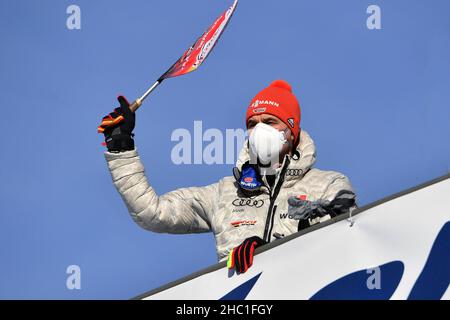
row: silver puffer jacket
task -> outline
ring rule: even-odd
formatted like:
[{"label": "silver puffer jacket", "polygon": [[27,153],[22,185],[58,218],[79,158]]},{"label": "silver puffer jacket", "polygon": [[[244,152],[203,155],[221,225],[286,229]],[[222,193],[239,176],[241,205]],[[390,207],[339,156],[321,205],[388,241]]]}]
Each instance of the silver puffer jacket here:
[{"label": "silver puffer jacket", "polygon": [[[261,191],[253,195],[243,192],[233,176],[225,177],[218,182],[207,186],[183,188],[158,196],[150,185],[145,174],[144,167],[136,150],[118,153],[105,152],[105,155],[114,185],[122,197],[134,221],[146,230],[162,233],[198,233],[212,231],[215,236],[217,253],[219,260],[225,259],[230,251],[248,237],[258,236],[269,242],[296,232],[304,227],[305,221],[296,220],[289,212],[288,198],[296,197],[310,201],[335,201],[342,197],[344,201],[353,200],[353,204],[346,211],[355,209],[354,193],[348,178],[340,173],[332,171],[324,171],[312,168],[316,158],[314,142],[306,132],[302,130],[299,144],[294,155],[286,157],[282,167],[272,187],[263,187]],[[244,164],[249,161],[248,144],[246,142],[235,165],[240,170]],[[331,214],[320,217],[307,219],[308,226],[330,218]]]}]

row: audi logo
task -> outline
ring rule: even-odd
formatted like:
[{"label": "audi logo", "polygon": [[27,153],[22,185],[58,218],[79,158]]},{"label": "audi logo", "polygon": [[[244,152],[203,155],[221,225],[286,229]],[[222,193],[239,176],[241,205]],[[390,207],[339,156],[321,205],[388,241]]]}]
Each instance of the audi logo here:
[{"label": "audi logo", "polygon": [[246,206],[259,208],[259,207],[263,206],[264,202],[263,200],[253,199],[238,199],[240,198],[236,199],[231,203],[235,206]]},{"label": "audi logo", "polygon": [[299,169],[287,169],[286,174],[286,176],[299,176],[303,174],[303,170]]}]

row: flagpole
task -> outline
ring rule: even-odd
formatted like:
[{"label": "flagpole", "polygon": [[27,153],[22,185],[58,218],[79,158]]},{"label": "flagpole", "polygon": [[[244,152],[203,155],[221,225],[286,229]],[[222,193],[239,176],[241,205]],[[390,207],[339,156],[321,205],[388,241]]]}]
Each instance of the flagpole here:
[{"label": "flagpole", "polygon": [[164,79],[159,79],[139,98],[134,101],[130,106],[130,110],[133,112],[135,112],[142,104],[142,103],[147,97],[163,80]]}]

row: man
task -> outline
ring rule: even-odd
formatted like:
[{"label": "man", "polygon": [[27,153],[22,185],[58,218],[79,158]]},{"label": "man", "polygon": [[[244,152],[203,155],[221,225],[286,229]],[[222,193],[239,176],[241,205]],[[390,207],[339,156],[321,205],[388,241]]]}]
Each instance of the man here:
[{"label": "man", "polygon": [[133,136],[136,115],[128,109],[129,104],[124,97],[119,97],[120,106],[103,119],[98,132],[103,132],[108,150],[105,155],[114,184],[121,195],[134,221],[145,229],[156,232],[177,233],[196,233],[212,231],[215,235],[218,258],[222,260],[228,257],[228,268],[235,267],[238,273],[244,272],[252,265],[254,249],[258,247],[355,208],[355,195],[348,178],[340,173],[332,171],[322,171],[312,167],[316,159],[315,145],[309,135],[300,128],[300,106],[288,83],[278,79],[254,97],[246,113],[246,121],[249,137],[241,151],[233,172],[234,176],[225,177],[217,183],[202,187],[183,188],[158,196],[149,184],[144,172],[144,167],[134,146]]}]

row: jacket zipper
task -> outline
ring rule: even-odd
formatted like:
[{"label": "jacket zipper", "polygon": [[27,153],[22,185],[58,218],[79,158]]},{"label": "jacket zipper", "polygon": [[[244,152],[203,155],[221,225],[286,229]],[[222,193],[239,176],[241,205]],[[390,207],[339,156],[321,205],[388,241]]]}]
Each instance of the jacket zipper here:
[{"label": "jacket zipper", "polygon": [[270,199],[270,203],[266,221],[264,233],[263,238],[265,241],[270,242],[270,238],[271,238],[270,234],[273,228],[273,222],[276,209],[276,205],[274,209],[274,204],[277,197],[281,188],[282,183],[284,182],[284,178],[285,172],[290,162],[288,158],[286,158],[286,163],[281,172],[275,187],[273,194],[271,194]]},{"label": "jacket zipper", "polygon": [[277,205],[274,205],[273,210],[273,212],[270,225],[269,230],[267,236],[268,236],[268,240],[266,241],[270,242],[271,240],[273,227],[274,225],[275,216],[276,216]]}]

